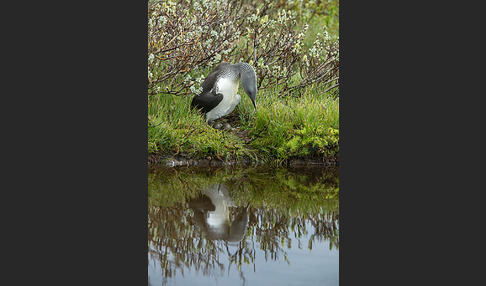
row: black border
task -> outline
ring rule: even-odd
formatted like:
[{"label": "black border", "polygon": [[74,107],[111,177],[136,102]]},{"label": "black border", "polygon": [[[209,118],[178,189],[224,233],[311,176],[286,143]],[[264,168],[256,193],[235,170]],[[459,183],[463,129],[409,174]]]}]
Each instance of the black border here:
[{"label": "black border", "polygon": [[[483,123],[479,118],[484,105],[480,103],[483,81],[475,71],[481,71],[484,61],[484,44],[479,44],[481,9],[467,4],[459,6],[436,2],[421,3],[376,1],[357,2],[341,1],[340,6],[340,261],[340,285],[372,284],[377,285],[412,285],[423,284],[466,285],[480,275],[475,262],[469,263],[468,255],[476,256],[477,250],[473,243],[480,240],[475,223],[482,199],[471,198],[482,184],[470,182],[482,178],[478,171],[484,154]],[[461,243],[463,234],[466,242]]]},{"label": "black border", "polygon": [[14,73],[20,81],[16,91],[28,91],[29,98],[22,96],[23,92],[18,92],[16,97],[20,102],[10,108],[22,107],[16,115],[29,117],[16,128],[23,137],[11,136],[13,142],[23,142],[14,161],[25,165],[14,170],[21,175],[15,185],[23,184],[18,199],[21,219],[17,224],[18,231],[6,233],[15,234],[16,250],[13,257],[17,259],[21,274],[14,279],[28,279],[35,283],[45,280],[48,284],[111,285],[147,285],[147,123],[147,72],[147,5],[145,1],[135,2],[113,1],[108,3],[82,1],[51,6],[23,3],[26,7],[19,7],[18,21],[29,23],[17,31],[18,38],[26,38],[26,42],[4,41],[7,46],[16,45],[19,49],[13,59],[30,59],[22,67],[23,73]]}]

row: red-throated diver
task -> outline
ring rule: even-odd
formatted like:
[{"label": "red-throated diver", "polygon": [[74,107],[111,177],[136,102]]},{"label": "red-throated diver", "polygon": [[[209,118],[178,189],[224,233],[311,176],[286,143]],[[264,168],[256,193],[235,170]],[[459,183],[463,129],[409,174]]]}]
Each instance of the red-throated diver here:
[{"label": "red-throated diver", "polygon": [[240,80],[243,88],[252,101],[256,110],[256,104],[257,84],[255,71],[252,66],[246,63],[231,64],[224,61],[216,67],[205,79],[202,84],[203,92],[194,97],[192,101],[191,106],[201,110],[206,116],[206,121],[210,122],[223,116],[230,114],[242,98],[237,93]]}]

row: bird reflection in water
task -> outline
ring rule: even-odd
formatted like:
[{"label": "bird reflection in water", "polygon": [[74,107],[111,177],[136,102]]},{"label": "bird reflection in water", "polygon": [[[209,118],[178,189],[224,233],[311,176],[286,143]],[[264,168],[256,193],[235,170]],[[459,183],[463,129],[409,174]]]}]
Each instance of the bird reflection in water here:
[{"label": "bird reflection in water", "polygon": [[[212,240],[223,240],[231,244],[239,242],[244,238],[245,232],[248,226],[248,206],[244,207],[235,207],[227,188],[224,184],[213,184],[203,188],[203,196],[189,202],[189,206],[194,212],[194,217],[196,222],[200,229],[207,239]],[[230,216],[231,208],[235,208],[237,212],[233,220],[230,220]]]}]

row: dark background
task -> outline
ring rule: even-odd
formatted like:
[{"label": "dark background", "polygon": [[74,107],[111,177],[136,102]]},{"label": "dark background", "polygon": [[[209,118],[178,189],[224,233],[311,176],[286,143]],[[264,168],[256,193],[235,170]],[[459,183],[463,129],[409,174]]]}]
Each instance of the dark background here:
[{"label": "dark background", "polygon": [[[3,20],[4,89],[2,106],[4,169],[4,224],[6,279],[24,284],[77,285],[147,285],[147,164],[146,85],[147,3],[113,1],[106,3],[90,1],[64,2],[53,4],[24,2],[1,10],[13,16]],[[421,2],[359,2],[341,1],[340,6],[340,249],[340,285],[467,285],[477,281],[482,255],[480,231],[484,207],[476,195],[485,192],[479,181],[484,172],[483,105],[484,52],[481,16],[473,13],[481,10],[465,4],[449,6],[441,2],[426,5]]]}]

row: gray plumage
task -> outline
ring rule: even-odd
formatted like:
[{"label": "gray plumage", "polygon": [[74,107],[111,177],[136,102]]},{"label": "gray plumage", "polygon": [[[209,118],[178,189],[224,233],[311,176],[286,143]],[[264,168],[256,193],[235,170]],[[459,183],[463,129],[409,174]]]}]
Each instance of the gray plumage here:
[{"label": "gray plumage", "polygon": [[224,61],[216,67],[205,79],[202,84],[203,91],[192,99],[191,105],[206,114],[206,120],[211,121],[231,113],[235,107],[239,102],[241,98],[237,93],[238,85],[240,81],[245,92],[250,98],[255,108],[256,108],[257,81],[255,72],[252,66],[246,63],[231,64]]},{"label": "gray plumage", "polygon": [[222,62],[224,63],[221,63],[212,70],[210,74],[206,77],[201,85],[203,89],[203,93],[208,92],[212,90],[214,85],[218,78],[224,75],[229,75],[230,77],[232,73],[228,72],[228,67],[232,65],[231,64],[226,62]]}]

